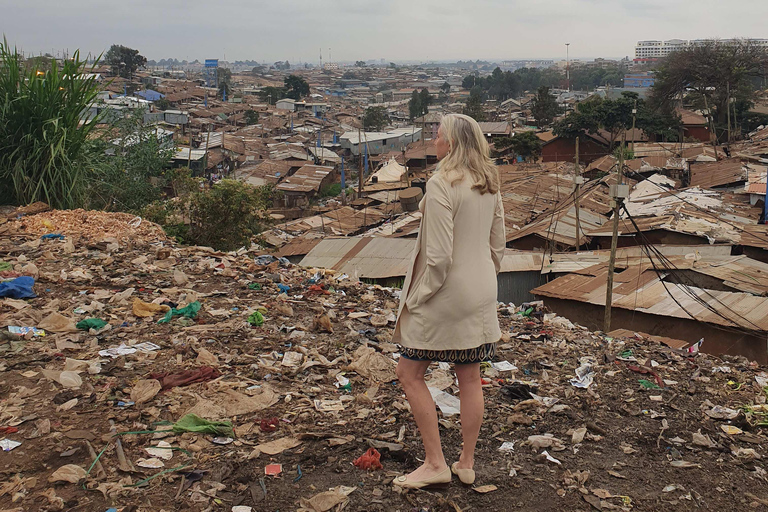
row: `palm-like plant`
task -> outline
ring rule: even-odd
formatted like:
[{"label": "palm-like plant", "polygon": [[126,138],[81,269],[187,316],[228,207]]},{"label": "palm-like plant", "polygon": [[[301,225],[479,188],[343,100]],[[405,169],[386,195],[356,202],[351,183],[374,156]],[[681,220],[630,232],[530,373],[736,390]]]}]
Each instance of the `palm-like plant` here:
[{"label": "palm-like plant", "polygon": [[71,59],[63,61],[61,66],[53,59],[49,69],[41,69],[35,66],[27,67],[22,56],[4,40],[0,47],[0,198],[20,205],[42,200],[55,208],[75,208],[85,204],[88,183],[99,156],[94,150],[89,136],[96,123],[94,119],[84,121],[84,115],[96,98],[98,89],[93,76],[84,74],[87,63],[80,60],[78,51]]}]

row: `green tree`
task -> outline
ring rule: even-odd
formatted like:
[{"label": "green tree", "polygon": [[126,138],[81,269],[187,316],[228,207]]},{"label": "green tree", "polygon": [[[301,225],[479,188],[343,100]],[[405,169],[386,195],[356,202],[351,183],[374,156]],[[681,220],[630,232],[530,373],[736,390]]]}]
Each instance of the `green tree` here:
[{"label": "green tree", "polygon": [[483,108],[483,103],[481,93],[476,91],[474,89],[470,92],[470,96],[465,107],[464,108],[462,113],[471,117],[479,122],[485,121],[486,117]]},{"label": "green tree", "polygon": [[359,67],[361,68],[366,67],[366,65],[365,61],[359,60],[355,62],[355,67]]},{"label": "green tree", "polygon": [[429,112],[428,107],[432,104],[433,100],[432,96],[430,94],[427,89],[422,89],[419,94],[421,109],[421,116]]},{"label": "green tree", "polygon": [[375,106],[366,109],[363,121],[363,125],[365,130],[379,131],[389,123],[389,118],[385,107]]},{"label": "green tree", "polygon": [[447,94],[450,93],[451,88],[450,84],[447,83],[449,82],[445,82],[441,85],[440,90],[443,92]]},{"label": "green tree", "polygon": [[[755,97],[755,91],[760,83],[760,79],[765,77],[765,69],[768,64],[768,53],[766,49],[748,40],[727,41],[711,40],[672,53],[663,61],[657,71],[651,99],[652,103],[668,112],[678,105],[681,97],[687,94],[687,100],[712,109],[718,125],[725,126],[727,121],[728,97],[733,98],[744,108],[748,109]],[[744,112],[737,112],[737,117]]]},{"label": "green tree", "polygon": [[140,55],[138,50],[133,49],[120,45],[112,45],[105,55],[104,60],[112,69],[113,73],[124,78],[132,78],[137,69],[146,65],[147,60],[144,56]]},{"label": "green tree", "polygon": [[285,89],[272,86],[268,86],[263,88],[258,94],[262,101],[267,101],[270,105],[274,105],[277,101],[286,97],[286,93]]},{"label": "green tree", "polygon": [[232,90],[231,84],[227,81],[220,81],[219,83],[218,92],[220,97],[223,98],[229,98]]},{"label": "green tree", "polygon": [[409,110],[409,115],[411,120],[422,115],[422,111],[421,98],[417,90],[414,89],[408,104]]},{"label": "green tree", "polygon": [[296,75],[290,75],[284,78],[284,84],[286,91],[286,96],[298,101],[303,97],[309,96],[310,91],[310,87],[304,78]]},{"label": "green tree", "polygon": [[96,98],[99,88],[93,78],[84,76],[86,72],[91,72],[77,50],[71,59],[64,60],[61,64],[51,60],[50,68],[26,68],[21,54],[9,48],[4,39],[0,48],[0,140],[0,201],[21,204],[43,201],[55,208],[67,209],[85,206],[88,198],[88,188],[96,177],[94,169],[99,167],[103,159],[91,137],[99,117],[92,118],[85,122],[81,122]]},{"label": "green tree", "polygon": [[556,116],[562,113],[563,109],[559,106],[555,97],[550,92],[549,87],[541,86],[538,90],[533,102],[531,109],[531,113],[536,121],[536,123],[539,128],[550,125]]},{"label": "green tree", "polygon": [[251,109],[250,109],[244,112],[244,119],[246,123],[246,124],[251,125],[257,124],[259,119],[259,115],[258,112]]},{"label": "green tree", "polygon": [[526,160],[532,159],[536,160],[541,153],[542,141],[537,137],[533,131],[526,131],[516,134],[512,137],[506,137],[497,140],[494,145],[498,151],[511,147],[516,156],[520,156]]}]

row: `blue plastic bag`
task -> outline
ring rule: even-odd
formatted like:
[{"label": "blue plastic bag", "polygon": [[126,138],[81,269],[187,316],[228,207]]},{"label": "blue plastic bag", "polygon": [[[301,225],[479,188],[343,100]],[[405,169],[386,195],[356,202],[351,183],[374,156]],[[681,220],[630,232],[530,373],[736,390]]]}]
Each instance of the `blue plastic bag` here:
[{"label": "blue plastic bag", "polygon": [[4,282],[0,282],[0,297],[7,297],[15,299],[19,299],[34,298],[38,296],[33,292],[34,278],[27,276],[21,276],[10,281]]}]

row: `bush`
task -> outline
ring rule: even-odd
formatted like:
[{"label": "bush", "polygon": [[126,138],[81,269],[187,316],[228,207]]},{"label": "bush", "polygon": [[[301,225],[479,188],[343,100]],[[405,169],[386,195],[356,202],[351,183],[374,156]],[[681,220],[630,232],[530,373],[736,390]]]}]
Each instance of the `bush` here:
[{"label": "bush", "polygon": [[261,232],[270,222],[265,210],[271,205],[274,190],[272,186],[253,187],[234,180],[225,179],[208,189],[199,189],[186,195],[168,200],[155,202],[144,208],[143,214],[147,219],[162,225],[167,234],[176,238],[179,242],[212,247],[217,250],[230,251],[249,245],[251,238]]}]

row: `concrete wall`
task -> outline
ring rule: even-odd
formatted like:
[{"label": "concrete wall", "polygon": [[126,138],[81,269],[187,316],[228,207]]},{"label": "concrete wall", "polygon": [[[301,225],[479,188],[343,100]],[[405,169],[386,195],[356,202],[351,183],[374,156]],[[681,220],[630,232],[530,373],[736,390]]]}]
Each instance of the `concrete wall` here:
[{"label": "concrete wall", "polygon": [[[660,316],[619,308],[612,308],[611,329],[621,328],[688,341],[694,343],[703,338],[704,342],[701,349],[704,352],[717,355],[723,354],[744,356],[761,364],[768,364],[768,333],[756,333],[751,335],[729,330],[719,326],[687,319]],[[575,323],[585,326],[592,330],[603,330],[604,307],[576,301],[542,297],[546,307]]]}]

